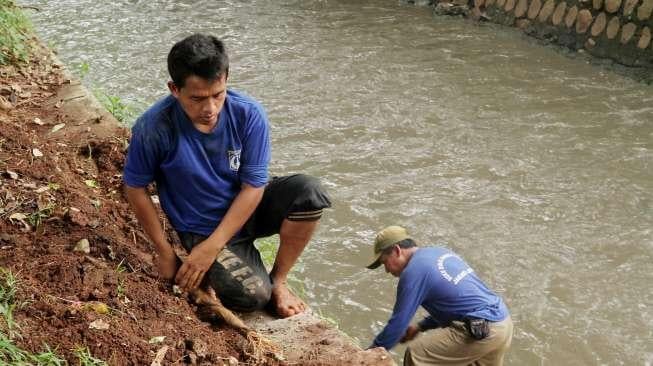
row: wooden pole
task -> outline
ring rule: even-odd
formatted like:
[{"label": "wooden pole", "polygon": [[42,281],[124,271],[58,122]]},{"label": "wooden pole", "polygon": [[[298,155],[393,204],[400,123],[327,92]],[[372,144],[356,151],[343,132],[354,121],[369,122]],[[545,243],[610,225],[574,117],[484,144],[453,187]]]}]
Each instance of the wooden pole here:
[{"label": "wooden pole", "polygon": [[647,48],[651,41],[651,32],[649,27],[644,27],[642,31],[642,33],[637,45],[638,48],[643,49]]},{"label": "wooden pole", "polygon": [[571,8],[570,8],[565,18],[565,24],[567,28],[571,28],[574,24],[576,20],[576,18],[578,14],[578,9],[575,5]]},{"label": "wooden pole", "polygon": [[638,19],[642,21],[646,20],[650,18],[653,11],[653,0],[643,0],[642,3],[638,9],[637,14]]},{"label": "wooden pole", "polygon": [[616,35],[617,35],[619,31],[621,26],[620,24],[620,20],[618,16],[614,16],[608,23],[606,31],[606,37],[609,39],[614,39]]},{"label": "wooden pole", "polygon": [[634,23],[630,22],[623,26],[622,31],[621,39],[620,42],[625,45],[626,44],[631,40],[634,34],[637,27]]},{"label": "wooden pole", "polygon": [[516,18],[520,18],[524,16],[525,15],[528,8],[528,0],[519,0],[516,7],[515,8],[515,16]]},{"label": "wooden pole", "polygon": [[552,19],[552,24],[556,26],[558,26],[562,21],[566,12],[567,5],[565,1],[561,1],[556,7],[553,14]]},{"label": "wooden pole", "polygon": [[605,4],[606,11],[610,13],[614,13],[619,10],[622,0],[606,0],[606,6]]},{"label": "wooden pole", "polygon": [[639,1],[640,0],[626,0],[624,7],[623,14],[625,16],[630,16],[635,8]]},{"label": "wooden pole", "polygon": [[588,29],[593,20],[593,17],[591,13],[588,9],[582,9],[578,14],[576,24],[576,32],[579,34],[584,34]]},{"label": "wooden pole", "polygon": [[545,4],[543,6],[538,17],[538,21],[543,22],[541,23],[546,23],[553,12],[554,10],[555,4],[555,0],[547,0]]},{"label": "wooden pole", "polygon": [[528,18],[532,20],[536,18],[540,11],[542,6],[542,4],[541,0],[533,0],[530,5],[528,9],[528,13],[527,14]]},{"label": "wooden pole", "polygon": [[596,18],[593,25],[592,26],[591,30],[591,34],[594,38],[595,37],[601,34],[605,28],[607,23],[607,17],[605,13],[601,12]]}]

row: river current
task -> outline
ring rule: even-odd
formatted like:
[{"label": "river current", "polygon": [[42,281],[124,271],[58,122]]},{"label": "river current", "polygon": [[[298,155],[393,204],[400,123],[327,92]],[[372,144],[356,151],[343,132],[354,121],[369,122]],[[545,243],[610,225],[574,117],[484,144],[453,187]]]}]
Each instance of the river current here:
[{"label": "river current", "polygon": [[[510,28],[432,16],[427,8],[408,6],[389,0],[349,0],[145,1],[35,0],[28,3],[42,9],[32,14],[36,29],[74,73],[83,62],[90,66],[83,83],[121,97],[140,111],[166,93],[166,54],[173,43],[192,32],[207,32],[223,38],[231,54],[230,86],[256,97],[266,108],[272,125],[273,160],[270,174],[308,173],[320,177],[331,194],[335,206],[325,214],[320,229],[295,271],[311,309],[337,321],[341,329],[366,347],[391,314],[396,280],[381,270],[366,270],[375,231],[389,224],[405,225],[421,245],[447,245],[467,260],[486,283],[505,298],[515,322],[515,334],[507,365],[652,365],[653,354],[653,88],[539,44]],[[401,361],[402,347],[396,348],[396,359]]]}]

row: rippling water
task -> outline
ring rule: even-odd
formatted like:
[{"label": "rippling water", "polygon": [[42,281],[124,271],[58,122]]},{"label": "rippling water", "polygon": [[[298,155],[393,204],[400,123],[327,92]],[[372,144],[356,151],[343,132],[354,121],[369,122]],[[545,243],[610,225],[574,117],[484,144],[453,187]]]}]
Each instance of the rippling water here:
[{"label": "rippling water", "polygon": [[318,235],[305,254],[297,275],[303,281],[310,306],[340,323],[340,327],[365,347],[388,319],[394,298],[395,280],[385,273],[364,270],[371,247],[371,237],[382,226],[395,223],[407,226],[420,243],[448,245],[468,260],[488,283],[505,297],[517,326],[508,365],[652,365],[653,352],[653,89],[538,45],[510,29],[446,18],[433,19],[427,9],[400,5],[397,1],[298,0],[200,1],[114,1],[101,4],[88,0],[35,1],[42,11],[34,14],[37,29],[72,69],[83,61],[91,65],[85,82],[121,96],[142,108],[166,93],[165,59],[171,44],[192,32],[208,32],[224,38],[232,55],[231,86],[247,92],[267,106],[273,129],[273,174],[304,172],[320,176],[333,195],[334,207],[325,217]]}]

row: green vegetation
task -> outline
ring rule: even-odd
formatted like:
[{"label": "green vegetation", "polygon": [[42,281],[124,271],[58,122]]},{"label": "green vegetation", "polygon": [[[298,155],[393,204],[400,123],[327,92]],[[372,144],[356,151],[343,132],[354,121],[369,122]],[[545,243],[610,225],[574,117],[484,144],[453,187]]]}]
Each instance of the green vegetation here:
[{"label": "green vegetation", "polygon": [[[135,117],[134,111],[130,105],[122,100],[119,96],[110,95],[101,88],[93,86],[91,86],[95,97],[102,105],[109,112],[120,122],[125,123],[132,122]],[[90,73],[90,65],[86,60],[77,65],[77,71],[78,77],[82,80]]]},{"label": "green vegetation", "polygon": [[17,287],[19,282],[15,275],[9,270],[0,267],[0,314],[2,322],[0,329],[0,364],[5,365],[20,365],[55,366],[65,365],[67,363],[46,345],[44,346],[45,350],[37,354],[32,354],[21,349],[14,344],[12,339],[21,335],[17,332],[18,327],[14,320],[13,311],[18,307],[23,306],[16,300]]},{"label": "green vegetation", "polygon": [[16,297],[18,281],[12,272],[4,268],[0,267],[0,316],[2,317],[2,321],[0,330],[0,334],[8,333],[10,338],[19,334],[15,331],[18,327],[14,320],[14,316],[13,313],[16,307],[20,305],[16,301]]},{"label": "green vegetation", "polygon": [[0,0],[0,65],[15,63],[28,62],[32,44],[31,39],[32,29],[31,24],[27,18],[15,4],[13,0]]},{"label": "green vegetation", "polygon": [[36,211],[32,213],[27,216],[27,220],[31,226],[35,228],[39,227],[43,220],[49,218],[53,214],[56,207],[54,203],[49,203],[46,207],[37,209]]},{"label": "green vegetation", "polygon": [[94,95],[103,106],[108,111],[120,122],[124,123],[132,121],[134,117],[134,113],[131,107],[126,103],[118,96],[115,96],[108,94],[102,90],[96,88],[94,91]]},{"label": "green vegetation", "polygon": [[0,364],[7,365],[25,366],[29,365],[46,366],[61,366],[66,365],[66,361],[60,357],[45,344],[45,351],[37,354],[32,354],[23,350],[18,347],[4,334],[0,331]]},{"label": "green vegetation", "polygon": [[[279,244],[279,235],[274,235],[269,237],[257,239],[255,245],[259,251],[263,262],[268,269],[272,269]],[[306,291],[302,280],[297,277],[294,272],[296,269],[300,269],[303,265],[300,258],[288,275],[288,285],[293,292],[295,294],[306,301]]]},{"label": "green vegetation", "polygon": [[87,347],[78,347],[74,349],[74,354],[78,357],[80,366],[107,366],[106,362],[100,359],[93,357]]},{"label": "green vegetation", "polygon": [[117,296],[119,300],[122,299],[126,299],[126,290],[124,278],[120,275],[126,272],[127,268],[123,265],[124,260],[122,260],[117,266],[115,270],[119,277],[118,279],[118,283],[116,291],[117,291]]}]

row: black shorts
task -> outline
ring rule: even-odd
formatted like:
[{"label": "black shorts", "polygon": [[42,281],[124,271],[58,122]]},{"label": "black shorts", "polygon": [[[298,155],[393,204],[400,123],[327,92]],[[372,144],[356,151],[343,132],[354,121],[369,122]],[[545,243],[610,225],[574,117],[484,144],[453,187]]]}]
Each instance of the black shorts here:
[{"label": "black shorts", "polygon": [[[258,251],[253,244],[255,239],[279,233],[284,218],[293,221],[314,221],[320,219],[323,209],[331,206],[329,197],[316,178],[304,175],[292,175],[284,177],[275,177],[266,186],[262,200],[239,234],[229,241],[226,246],[220,253],[206,275],[210,284],[214,289],[225,306],[238,311],[252,311],[261,309],[270,301],[272,286],[271,280]],[[186,232],[178,232],[183,247],[190,252],[194,246],[205,240],[207,236]]]}]

